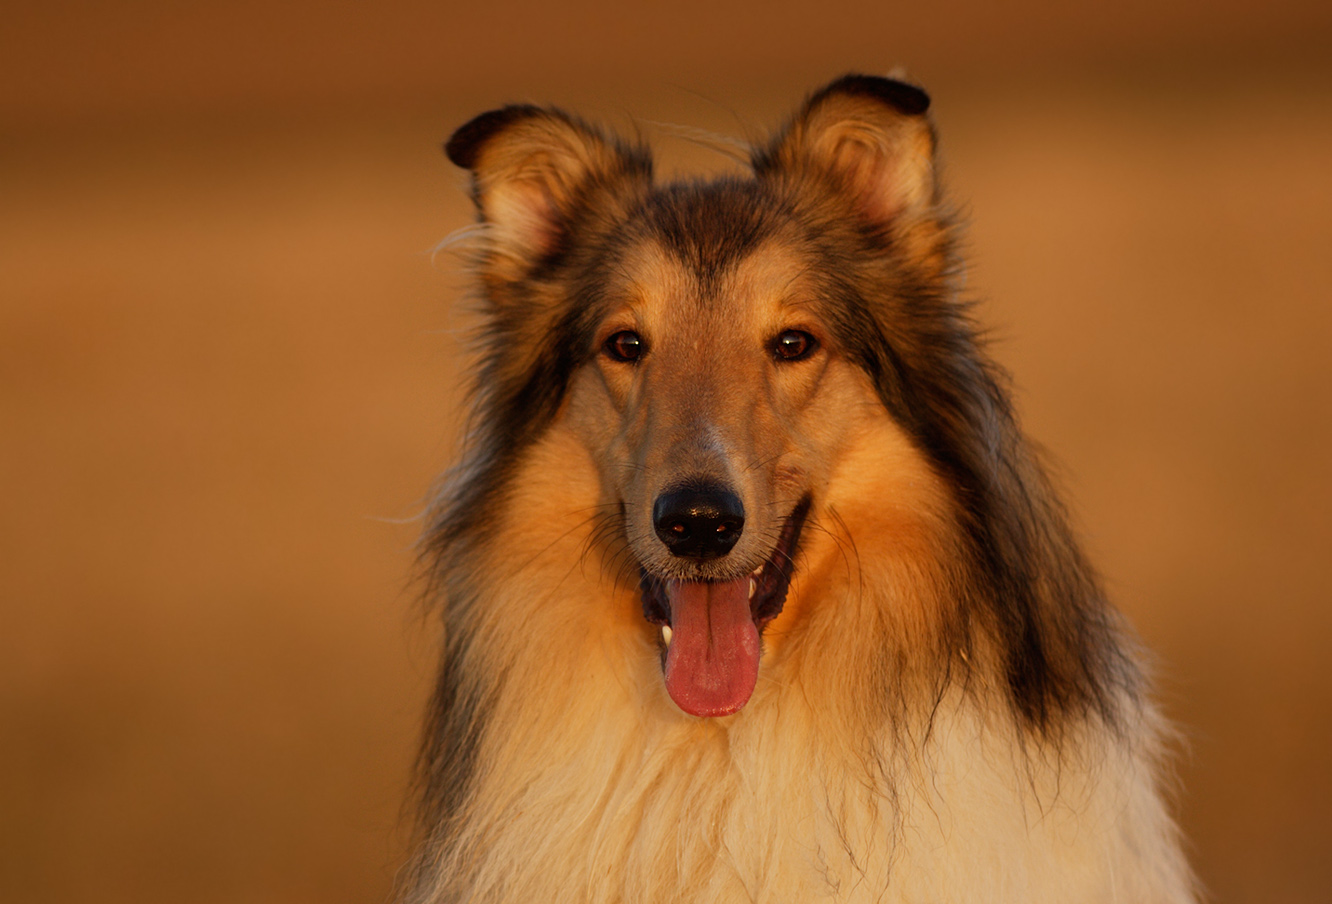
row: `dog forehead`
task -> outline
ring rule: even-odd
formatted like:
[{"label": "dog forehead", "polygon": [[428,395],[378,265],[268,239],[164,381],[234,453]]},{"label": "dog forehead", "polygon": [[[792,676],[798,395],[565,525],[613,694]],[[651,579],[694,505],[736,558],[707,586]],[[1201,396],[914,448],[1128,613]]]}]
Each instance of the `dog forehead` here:
[{"label": "dog forehead", "polygon": [[810,268],[797,249],[775,238],[767,239],[729,261],[725,268],[704,269],[650,237],[632,246],[616,267],[620,291],[646,325],[654,324],[697,335],[704,332],[720,335],[769,329],[773,322],[786,318],[790,310],[804,305],[810,291],[805,278]]},{"label": "dog forehead", "polygon": [[717,181],[673,183],[661,187],[651,194],[639,212],[644,232],[673,255],[689,265],[704,280],[724,272],[780,227],[784,219],[782,207],[753,180],[722,179]]},{"label": "dog forehead", "polygon": [[750,253],[737,260],[730,271],[723,287],[728,298],[743,299],[750,304],[781,313],[806,304],[813,289],[809,279],[813,267],[810,258],[799,246],[774,235],[760,244]]}]

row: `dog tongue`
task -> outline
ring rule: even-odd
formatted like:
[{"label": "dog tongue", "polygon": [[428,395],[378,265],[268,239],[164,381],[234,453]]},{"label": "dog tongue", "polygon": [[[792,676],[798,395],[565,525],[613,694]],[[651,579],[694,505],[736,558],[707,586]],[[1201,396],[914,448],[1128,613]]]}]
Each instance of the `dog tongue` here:
[{"label": "dog tongue", "polygon": [[684,712],[697,716],[721,716],[738,711],[749,699],[756,684],[759,658],[759,633],[751,615],[748,588],[751,579],[745,578],[725,583],[669,582],[666,589],[670,604],[672,636],[665,663],[665,685],[672,699]]}]

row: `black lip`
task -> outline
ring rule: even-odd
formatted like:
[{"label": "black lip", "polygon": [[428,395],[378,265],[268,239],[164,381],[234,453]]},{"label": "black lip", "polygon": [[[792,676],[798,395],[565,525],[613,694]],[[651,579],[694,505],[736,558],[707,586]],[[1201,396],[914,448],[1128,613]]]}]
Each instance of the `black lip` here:
[{"label": "black lip", "polygon": [[[811,507],[811,498],[805,497],[795,508],[785,522],[776,547],[755,578],[757,585],[751,604],[751,615],[760,630],[782,611],[795,568],[795,557],[801,532]],[[665,580],[640,567],[640,582],[644,618],[651,624],[669,626],[671,622],[669,602],[666,593]]]}]

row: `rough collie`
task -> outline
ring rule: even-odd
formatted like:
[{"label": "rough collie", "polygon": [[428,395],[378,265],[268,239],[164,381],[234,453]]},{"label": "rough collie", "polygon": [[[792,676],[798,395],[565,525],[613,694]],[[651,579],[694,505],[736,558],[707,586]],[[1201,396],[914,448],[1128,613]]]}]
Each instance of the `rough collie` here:
[{"label": "rough collie", "polygon": [[424,543],[443,630],[442,659],[422,759],[421,835],[403,902],[1022,902],[1193,902],[1193,883],[1161,791],[1162,721],[1147,699],[1136,655],[1015,418],[1002,373],[989,358],[959,292],[958,226],[938,183],[928,96],[902,81],[851,74],[817,91],[769,141],[754,147],[742,175],[658,184],[649,151],[557,109],[512,105],[473,118],[447,141],[448,158],[469,172],[479,219],[471,260],[483,319],[467,450],[439,493]]}]

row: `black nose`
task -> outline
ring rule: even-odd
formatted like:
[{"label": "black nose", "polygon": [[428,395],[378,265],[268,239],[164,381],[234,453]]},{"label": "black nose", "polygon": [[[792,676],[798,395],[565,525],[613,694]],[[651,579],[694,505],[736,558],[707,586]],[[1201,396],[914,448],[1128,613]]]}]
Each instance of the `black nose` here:
[{"label": "black nose", "polygon": [[687,486],[664,493],[654,502],[653,513],[655,531],[673,554],[680,557],[711,558],[726,555],[738,541],[744,525],[744,514],[742,502],[734,493],[717,484],[700,484]]}]

